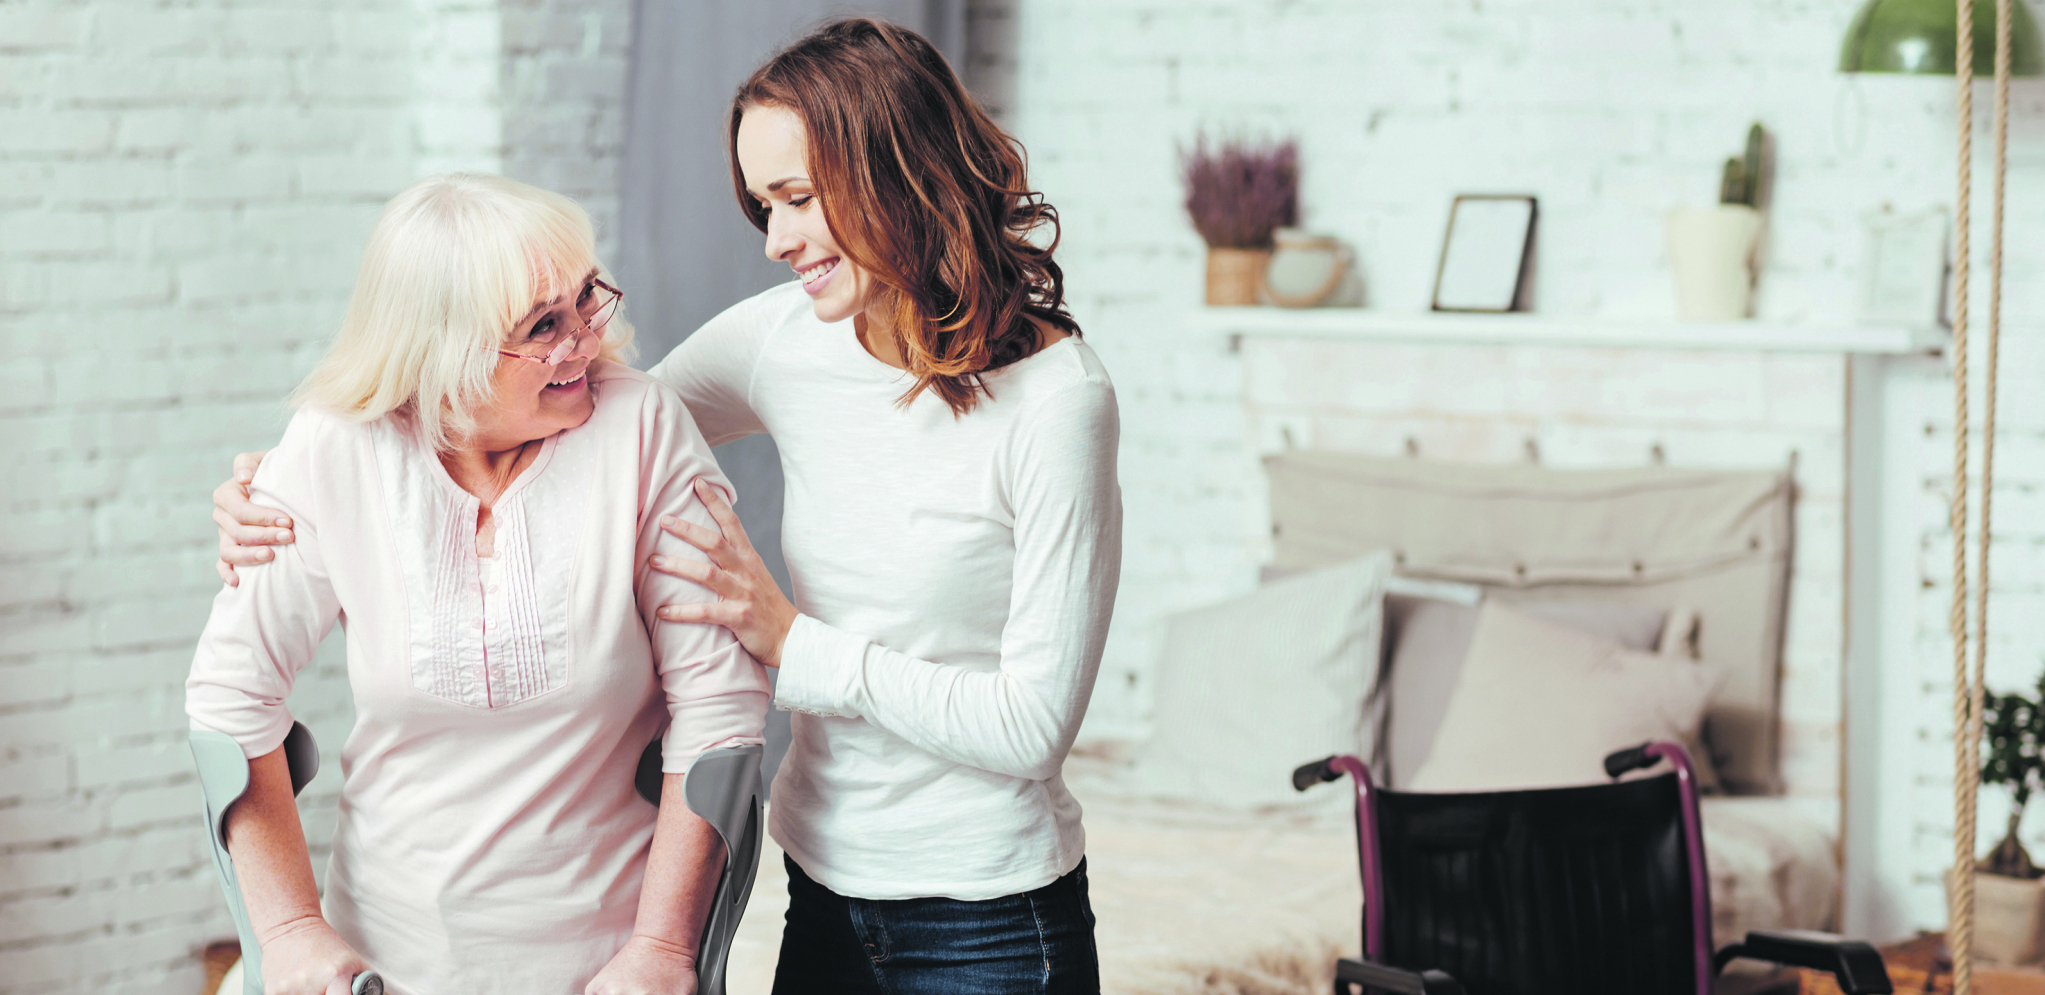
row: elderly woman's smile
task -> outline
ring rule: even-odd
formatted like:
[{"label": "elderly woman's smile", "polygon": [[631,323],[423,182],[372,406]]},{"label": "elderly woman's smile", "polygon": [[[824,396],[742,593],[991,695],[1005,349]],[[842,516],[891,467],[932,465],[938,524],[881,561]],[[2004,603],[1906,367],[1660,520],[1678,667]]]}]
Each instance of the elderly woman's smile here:
[{"label": "elderly woman's smile", "polygon": [[534,302],[529,313],[513,327],[498,351],[499,361],[493,376],[495,403],[477,413],[477,430],[472,444],[486,452],[500,452],[581,424],[593,413],[594,403],[586,373],[598,355],[604,329],[621,293],[604,283],[594,270],[584,274],[572,295],[552,295]]}]

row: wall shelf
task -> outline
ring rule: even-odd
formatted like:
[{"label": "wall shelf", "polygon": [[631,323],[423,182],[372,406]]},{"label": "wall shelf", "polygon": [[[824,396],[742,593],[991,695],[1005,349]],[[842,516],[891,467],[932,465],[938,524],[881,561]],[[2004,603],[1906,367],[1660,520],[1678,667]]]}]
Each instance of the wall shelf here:
[{"label": "wall shelf", "polygon": [[1948,337],[1944,330],[1878,326],[1791,324],[1752,320],[1716,323],[1691,323],[1652,319],[1568,318],[1537,314],[1476,314],[1433,312],[1388,312],[1356,308],[1203,307],[1195,310],[1191,320],[1196,328],[1232,338],[1299,338],[1380,342],[1557,346],[1640,349],[1717,350],[1813,353],[1906,354],[1938,352]]}]

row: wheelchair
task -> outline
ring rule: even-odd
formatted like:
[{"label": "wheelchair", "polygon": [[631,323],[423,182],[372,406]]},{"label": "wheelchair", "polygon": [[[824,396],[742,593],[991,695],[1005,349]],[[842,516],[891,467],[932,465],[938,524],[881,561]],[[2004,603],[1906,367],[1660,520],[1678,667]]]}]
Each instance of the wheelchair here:
[{"label": "wheelchair", "polygon": [[[1361,760],[1344,754],[1302,765],[1291,776],[1297,791],[1347,775],[1354,782],[1359,861],[1364,895],[1361,960],[1339,960],[1334,995],[1377,992],[1428,995],[1710,995],[1716,977],[1732,960],[1744,958],[1829,972],[1847,995],[1885,995],[1893,990],[1881,958],[1870,945],[1828,934],[1798,931],[1753,931],[1739,943],[1713,951],[1709,892],[1694,767],[1680,744],[1651,741],[1607,756],[1603,767],[1614,782],[1576,787],[1472,793],[1418,793],[1378,789]],[[1622,782],[1619,777],[1663,761],[1670,761],[1669,773]]]},{"label": "wheelchair", "polygon": [[[725,859],[699,946],[697,965],[699,995],[725,995],[725,970],[731,944],[751,892],[760,858],[763,831],[760,773],[763,747],[752,745],[710,750],[693,761],[683,783],[684,800],[691,811],[711,824],[723,842]],[[189,741],[198,769],[211,852],[242,949],[242,995],[262,995],[261,952],[250,925],[226,842],[226,818],[233,804],[247,792],[250,766],[237,740],[212,730],[193,730]],[[283,744],[294,795],[313,779],[321,763],[317,746],[304,724],[294,723]],[[658,807],[662,792],[660,743],[656,739],[642,754],[635,773],[635,787],[646,800]],[[385,995],[381,976],[371,969],[353,978],[352,995]]]}]

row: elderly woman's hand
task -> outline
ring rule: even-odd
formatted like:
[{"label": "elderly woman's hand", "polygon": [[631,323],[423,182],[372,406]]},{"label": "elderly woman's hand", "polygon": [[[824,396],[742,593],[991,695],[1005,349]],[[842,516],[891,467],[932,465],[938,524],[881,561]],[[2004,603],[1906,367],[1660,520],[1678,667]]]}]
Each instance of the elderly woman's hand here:
[{"label": "elderly woman's hand", "polygon": [[698,990],[694,954],[669,942],[635,934],[588,984],[583,995],[693,995]]},{"label": "elderly woman's hand", "polygon": [[717,624],[728,628],[755,659],[766,666],[780,666],[782,647],[798,613],[783,594],[752,545],[736,515],[715,488],[698,479],[695,490],[723,534],[670,516],[662,518],[661,528],[704,552],[709,561],[654,555],[651,560],[652,568],[699,583],[720,597],[718,602],[660,606],[658,616],[667,621]]},{"label": "elderly woman's hand", "polygon": [[228,586],[238,586],[237,566],[255,565],[269,561],[275,555],[267,546],[291,543],[294,539],[291,520],[278,511],[253,504],[249,499],[249,485],[265,452],[240,453],[235,457],[233,477],[218,486],[213,494],[215,507],[213,517],[219,527],[219,560],[215,562],[216,571]]},{"label": "elderly woman's hand", "polygon": [[263,986],[267,995],[349,995],[354,977],[370,969],[362,957],[323,920],[315,916],[297,920],[261,940]]}]

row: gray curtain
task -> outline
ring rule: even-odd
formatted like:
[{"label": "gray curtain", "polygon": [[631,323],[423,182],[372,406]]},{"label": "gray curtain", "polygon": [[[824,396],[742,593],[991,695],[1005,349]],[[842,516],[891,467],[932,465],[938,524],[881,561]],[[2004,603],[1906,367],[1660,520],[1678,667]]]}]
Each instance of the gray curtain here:
[{"label": "gray curtain", "polygon": [[[773,53],[831,17],[873,15],[924,33],[958,67],[964,52],[964,0],[868,0],[859,4],[818,0],[636,0],[623,158],[620,170],[619,257],[615,269],[628,293],[643,365],[652,366],[704,322],[737,301],[793,277],[785,264],[765,259],[762,237],[739,212],[727,164],[724,132],[731,95],[748,74]],[[750,537],[785,591],[790,587],[781,553],[782,473],[773,440],[761,435],[717,448],[717,458],[739,493],[737,511]],[[770,781],[788,742],[787,713],[770,713],[764,778]]]}]

